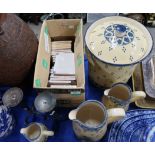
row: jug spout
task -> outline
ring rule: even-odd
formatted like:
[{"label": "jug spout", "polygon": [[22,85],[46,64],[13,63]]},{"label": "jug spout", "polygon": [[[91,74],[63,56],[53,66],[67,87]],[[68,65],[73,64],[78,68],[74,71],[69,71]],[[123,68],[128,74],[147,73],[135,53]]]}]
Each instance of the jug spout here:
[{"label": "jug spout", "polygon": [[22,128],[20,131],[20,133],[26,135],[27,133],[27,128]]},{"label": "jug spout", "polygon": [[104,95],[106,96],[110,95],[109,94],[110,89],[106,89],[104,92]]},{"label": "jug spout", "polygon": [[69,115],[69,119],[72,120],[76,120],[77,109],[70,111]]}]

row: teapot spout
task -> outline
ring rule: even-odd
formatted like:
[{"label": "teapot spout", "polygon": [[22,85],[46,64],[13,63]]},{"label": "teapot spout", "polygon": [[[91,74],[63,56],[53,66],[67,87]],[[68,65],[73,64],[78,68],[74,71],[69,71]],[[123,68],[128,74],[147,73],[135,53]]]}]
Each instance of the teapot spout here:
[{"label": "teapot spout", "polygon": [[69,115],[68,116],[70,120],[76,120],[77,109],[70,111]]}]

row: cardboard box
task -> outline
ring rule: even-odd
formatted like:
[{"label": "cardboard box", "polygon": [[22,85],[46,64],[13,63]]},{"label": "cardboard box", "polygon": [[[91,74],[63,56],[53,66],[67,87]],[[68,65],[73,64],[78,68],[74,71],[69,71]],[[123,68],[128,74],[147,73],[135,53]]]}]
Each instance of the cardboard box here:
[{"label": "cardboard box", "polygon": [[[34,80],[33,87],[39,91],[43,91],[47,90],[56,95],[58,105],[65,106],[76,106],[78,105],[85,100],[85,80],[84,63],[83,32],[83,25],[82,20],[78,19],[59,19],[57,20],[47,20],[43,22],[41,30],[39,44],[37,57],[35,69]],[[58,41],[58,40],[62,41],[67,40],[72,40],[73,42],[72,47],[72,51],[74,51],[75,59],[75,69],[77,82],[77,86],[73,88],[69,86],[63,86],[59,87],[57,86],[47,87],[50,69],[51,67],[51,41]]]}]

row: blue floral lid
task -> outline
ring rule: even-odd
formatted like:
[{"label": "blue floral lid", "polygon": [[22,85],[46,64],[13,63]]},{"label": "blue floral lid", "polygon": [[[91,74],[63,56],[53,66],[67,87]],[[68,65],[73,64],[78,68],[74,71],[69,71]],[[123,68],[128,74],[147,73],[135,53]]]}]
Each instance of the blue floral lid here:
[{"label": "blue floral lid", "polygon": [[140,23],[132,19],[124,17],[116,16],[110,16],[112,17],[107,17],[99,20],[94,23],[88,28],[85,39],[86,40],[86,44],[91,53],[97,58],[101,60],[102,61],[113,64],[130,64],[138,62],[145,58],[150,52],[152,48],[152,39],[150,34],[146,28]]}]

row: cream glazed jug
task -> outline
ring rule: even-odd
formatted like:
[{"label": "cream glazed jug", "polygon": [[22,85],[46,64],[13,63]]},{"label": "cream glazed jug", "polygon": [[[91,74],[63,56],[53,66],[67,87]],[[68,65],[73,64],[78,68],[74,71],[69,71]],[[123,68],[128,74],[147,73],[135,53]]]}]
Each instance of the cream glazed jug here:
[{"label": "cream glazed jug", "polygon": [[69,119],[72,120],[73,128],[74,131],[76,135],[80,140],[87,141],[98,141],[101,139],[102,139],[106,132],[108,124],[121,119],[125,116],[125,112],[123,108],[115,108],[107,110],[106,109],[104,105],[100,102],[95,100],[89,100],[84,102],[77,108],[78,109],[72,110],[69,114]]},{"label": "cream glazed jug", "polygon": [[45,125],[44,125],[40,123],[33,122],[26,127],[27,128],[22,128],[20,131],[20,133],[24,135],[27,140],[31,142],[43,142],[47,140],[48,136],[53,136],[54,134],[54,132],[52,131],[48,131]]},{"label": "cream glazed jug", "polygon": [[124,109],[126,111],[128,110],[129,106],[129,104],[136,101],[140,99],[144,99],[146,97],[146,93],[143,91],[132,91],[132,90],[129,85],[128,85],[124,83],[117,83],[113,85],[110,89],[106,89],[104,92],[104,97],[103,95],[102,100],[104,104],[107,109],[120,107]]},{"label": "cream glazed jug", "polygon": [[153,41],[151,36],[147,29],[140,23],[132,19],[126,17],[116,16],[112,16],[110,17],[106,17],[95,22],[89,27],[87,31],[85,36],[86,48],[86,52],[89,63],[89,76],[92,81],[96,84],[102,87],[111,87],[115,83],[123,82],[126,83],[129,79],[134,71],[137,63],[141,62],[143,60],[151,53]]}]

